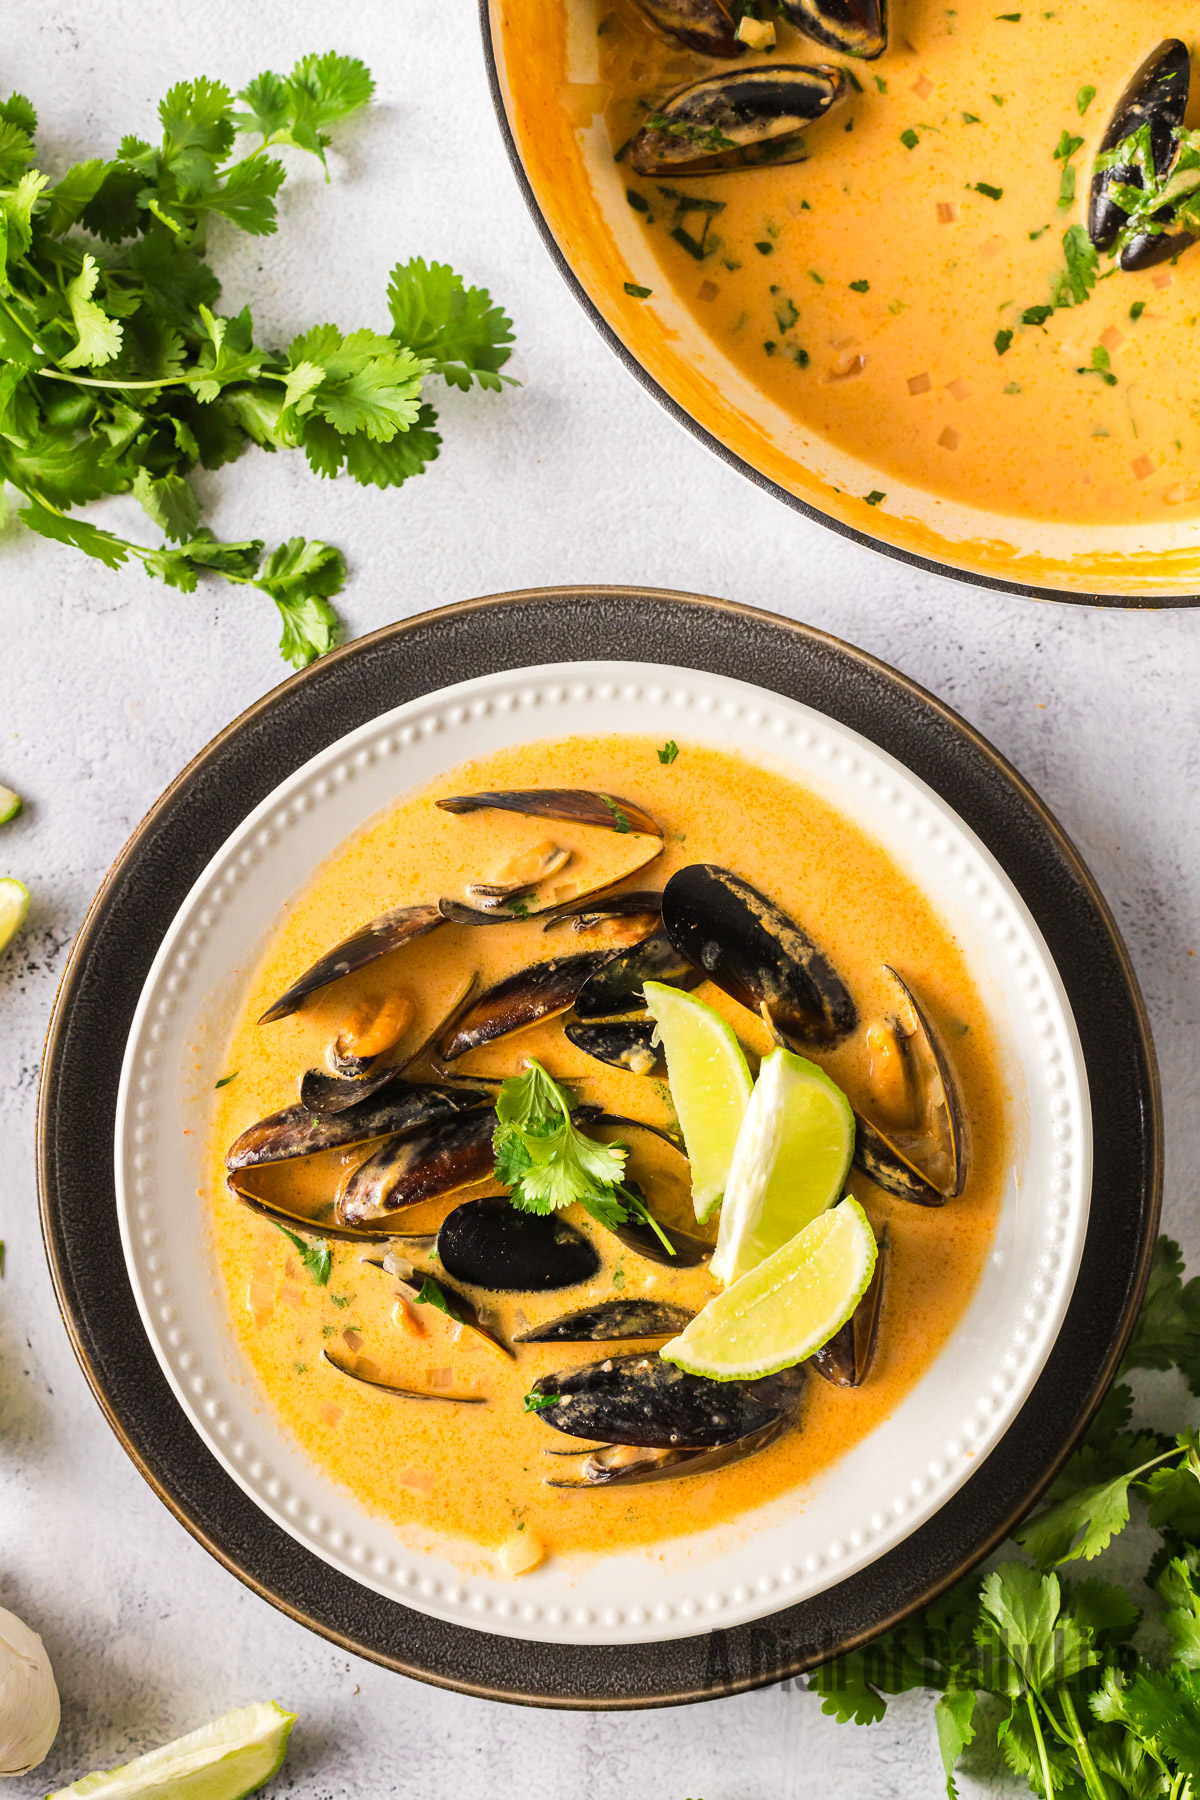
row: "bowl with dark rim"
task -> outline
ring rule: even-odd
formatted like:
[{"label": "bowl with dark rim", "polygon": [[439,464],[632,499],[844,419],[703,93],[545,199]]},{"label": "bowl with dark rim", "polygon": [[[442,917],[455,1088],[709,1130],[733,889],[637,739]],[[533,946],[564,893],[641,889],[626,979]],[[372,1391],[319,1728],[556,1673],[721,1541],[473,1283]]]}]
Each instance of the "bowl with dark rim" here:
[{"label": "bowl with dark rim", "polygon": [[[1058,825],[1015,771],[949,708],[873,658],[809,628],[715,600],[658,591],[598,588],[538,590],[463,603],[389,627],[332,654],[262,699],[213,740],[157,802],[112,867],[74,946],[52,1016],[39,1101],[39,1178],[45,1240],[64,1322],[98,1400],[131,1458],[183,1525],[249,1587],[329,1639],[415,1677],[481,1696],[573,1708],[653,1706],[718,1696],[791,1676],[870,1638],[940,1592],[1001,1541],[1062,1465],[1115,1372],[1144,1288],[1158,1217],[1161,1186],[1161,1113],[1151,1037],[1126,952],[1095,883]],[[192,1428],[143,1331],[123,1252],[111,1153],[124,1046],[159,948],[197,879],[228,839],[231,821],[244,820],[295,770],[385,712],[443,688],[448,670],[464,681],[547,662],[633,658],[730,677],[798,702],[866,738],[941,796],[1002,866],[1045,941],[1076,1025],[1093,1114],[1094,1174],[1078,1278],[1043,1372],[987,1459],[918,1530],[843,1581],[751,1623],[649,1643],[545,1643],[472,1628],[405,1606],[315,1555],[260,1509]]]},{"label": "bowl with dark rim", "polygon": [[[1028,597],[1129,608],[1200,605],[1200,544],[1194,519],[1148,525],[1072,523],[1025,519],[946,499],[887,475],[819,438],[758,388],[666,288],[648,302],[625,291],[637,279],[638,241],[602,116],[594,110],[595,72],[574,64],[590,34],[568,25],[591,0],[535,5],[526,0],[479,0],[484,56],[500,131],[523,197],[556,268],[606,343],[629,371],[675,420],[729,466],[800,513],[867,547],[929,572]],[[887,508],[866,498],[886,488]]]}]

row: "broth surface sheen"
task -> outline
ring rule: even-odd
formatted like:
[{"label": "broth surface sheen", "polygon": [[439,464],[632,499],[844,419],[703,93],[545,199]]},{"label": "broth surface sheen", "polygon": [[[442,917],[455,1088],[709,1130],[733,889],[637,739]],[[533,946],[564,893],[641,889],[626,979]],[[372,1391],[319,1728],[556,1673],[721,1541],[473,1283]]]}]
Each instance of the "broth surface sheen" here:
[{"label": "broth surface sheen", "polygon": [[[1005,1182],[1010,1102],[991,1028],[955,940],[912,878],[846,816],[787,776],[720,750],[684,743],[675,762],[661,766],[652,739],[599,737],[524,745],[464,764],[380,815],[338,850],[295,897],[256,968],[248,970],[223,1066],[236,1076],[214,1094],[209,1193],[214,1246],[235,1337],[265,1400],[316,1464],[413,1546],[434,1545],[462,1566],[495,1568],[498,1549],[524,1531],[555,1557],[659,1547],[698,1531],[735,1524],[754,1508],[802,1490],[889,1415],[941,1351],[969,1303],[991,1244]],[[361,1259],[380,1251],[333,1241],[329,1285],[316,1285],[285,1235],[231,1197],[224,1182],[224,1150],[249,1124],[294,1101],[304,1069],[324,1066],[327,1047],[357,1002],[403,989],[417,1008],[405,1044],[415,1050],[474,972],[485,986],[522,965],[604,942],[532,921],[478,929],[448,924],[320,993],[297,1014],[263,1027],[256,1019],[317,957],[367,919],[393,906],[455,895],[550,836],[583,860],[629,847],[619,834],[491,810],[457,817],[434,807],[437,796],[532,786],[579,787],[619,795],[645,808],[665,829],[665,850],[629,883],[657,889],[685,863],[721,862],[760,887],[809,929],[852,989],[861,1028],[834,1051],[814,1055],[851,1094],[867,1092],[865,1028],[895,1004],[884,962],[913,982],[950,1045],[966,1109],[973,1164],[964,1194],[937,1210],[893,1200],[853,1170],[849,1186],[892,1240],[879,1354],[861,1389],[837,1389],[810,1375],[799,1423],[765,1451],[707,1475],[583,1492],[556,1492],[543,1477],[564,1464],[542,1453],[571,1444],[522,1406],[533,1379],[632,1348],[628,1345],[523,1345],[510,1362],[428,1306],[412,1309],[417,1331],[397,1312],[395,1283]],[[595,1240],[603,1265],[593,1282],[550,1294],[478,1296],[505,1336],[606,1298],[657,1298],[698,1310],[716,1287],[704,1270],[671,1271],[626,1249],[575,1206],[564,1216]],[[572,1047],[554,1018],[465,1055],[456,1073],[517,1074],[530,1054],[606,1109],[665,1125],[674,1119],[666,1082],[609,1068]],[[630,1169],[663,1219],[696,1232],[684,1164],[645,1134],[631,1134]],[[293,1165],[282,1177],[289,1207],[315,1215],[362,1148]],[[390,1399],[349,1382],[322,1359],[326,1347],[396,1385],[486,1394],[486,1406]],[[755,1053],[770,1048],[762,1022],[707,982],[694,991],[719,1009]],[[469,1194],[497,1191],[491,1181],[398,1215],[398,1229],[428,1231]]]}]

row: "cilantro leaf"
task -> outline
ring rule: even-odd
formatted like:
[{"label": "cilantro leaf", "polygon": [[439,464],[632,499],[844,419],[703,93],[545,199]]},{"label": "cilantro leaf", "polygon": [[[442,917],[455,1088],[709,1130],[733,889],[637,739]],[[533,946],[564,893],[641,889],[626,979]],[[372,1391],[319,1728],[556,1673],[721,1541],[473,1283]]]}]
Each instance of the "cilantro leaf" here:
[{"label": "cilantro leaf", "polygon": [[510,1188],[510,1199],[520,1210],[546,1214],[577,1202],[608,1205],[622,1180],[627,1152],[621,1146],[603,1144],[585,1135],[572,1123],[573,1100],[536,1059],[531,1059],[527,1075],[505,1079],[496,1098],[497,1125],[493,1140],[496,1179]]},{"label": "cilantro leaf", "polygon": [[948,1800],[957,1800],[958,1790],[954,1777],[954,1770],[964,1750],[971,1744],[975,1735],[974,1718],[978,1695],[973,1687],[952,1687],[940,1695],[934,1710],[935,1726],[946,1779]]},{"label": "cilantro leaf", "polygon": [[431,373],[440,374],[448,384],[466,391],[474,380],[481,386],[499,392],[503,379],[498,372],[510,357],[513,334],[510,320],[501,308],[493,304],[487,289],[465,287],[461,277],[447,265],[412,258],[407,264],[397,264],[389,277],[388,300],[394,337],[415,355],[428,360]]},{"label": "cilantro leaf", "polygon": [[332,1272],[332,1255],[328,1242],[319,1238],[308,1241],[278,1222],[277,1228],[300,1254],[304,1266],[317,1286],[327,1286]]},{"label": "cilantro leaf", "polygon": [[337,640],[340,621],[329,600],[344,587],[346,571],[343,557],[337,549],[323,542],[295,537],[274,549],[254,585],[274,599],[283,620],[283,633],[280,643],[281,654],[297,669],[305,666],[330,649]]}]

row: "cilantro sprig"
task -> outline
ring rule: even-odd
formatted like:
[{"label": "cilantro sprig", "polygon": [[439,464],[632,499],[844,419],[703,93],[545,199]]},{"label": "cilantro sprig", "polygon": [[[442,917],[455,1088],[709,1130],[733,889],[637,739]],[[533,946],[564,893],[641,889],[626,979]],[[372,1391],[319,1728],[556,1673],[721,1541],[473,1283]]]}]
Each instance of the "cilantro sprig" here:
[{"label": "cilantro sprig", "polygon": [[309,1241],[277,1222],[277,1227],[301,1257],[302,1264],[309,1273],[316,1286],[328,1286],[332,1269],[332,1252],[326,1240],[318,1238]]},{"label": "cilantro sprig", "polygon": [[[302,150],[325,163],[332,130],[366,106],[375,84],[362,62],[333,53],[303,57],[288,75],[263,72],[235,98],[223,84],[202,77],[175,85],[159,105],[160,142],[126,135],[114,156],[77,162],[56,180],[34,166],[37,113],[21,94],[0,103],[0,478],[18,491],[28,527],[117,569],[132,558],[170,587],[192,592],[203,573],[266,593],[281,611],[284,657],[300,667],[332,646],[340,626],[331,601],[346,582],[341,551],[317,539],[292,538],[269,553],[257,537],[222,543],[204,526],[192,476],[197,467],[216,470],[257,444],[267,450],[301,449],[315,472],[379,487],[397,487],[438,456],[436,414],[422,393],[428,379],[497,390],[512,339],[509,320],[483,289],[467,288],[450,267],[416,258],[393,269],[386,296],[391,323],[382,331],[316,325],[281,350],[258,343],[249,307],[227,317],[217,310],[221,287],[207,256],[212,220],[262,238],[277,230],[276,198],[287,173],[277,151]],[[117,494],[131,494],[163,536],[158,546],[135,542],[78,515],[78,507]]]},{"label": "cilantro sprig", "polygon": [[[935,1722],[950,1800],[955,1800],[957,1765],[992,1746],[1043,1800],[1186,1800],[1200,1789],[1200,1434],[1190,1429],[1172,1440],[1134,1425],[1134,1393],[1125,1376],[1135,1369],[1177,1370],[1200,1396],[1200,1278],[1185,1282],[1179,1247],[1166,1237],[1158,1241],[1145,1301],[1117,1383],[1109,1390],[1080,1447],[1051,1489],[1050,1499],[1015,1534],[1028,1561],[1011,1560],[960,1583],[925,1612],[861,1650],[823,1666],[811,1679],[826,1712],[844,1721],[870,1725],[885,1717],[888,1696],[924,1687],[938,1693]],[[1133,1500],[1159,1541],[1145,1574],[1144,1603],[1124,1586],[1092,1576],[1067,1580],[1057,1570],[1103,1556],[1129,1523]],[[1122,1545],[1121,1571],[1128,1569],[1129,1551]]]},{"label": "cilantro sprig", "polygon": [[648,1224],[672,1255],[674,1249],[649,1209],[640,1187],[624,1178],[628,1151],[621,1143],[606,1144],[588,1136],[573,1123],[576,1100],[531,1057],[526,1075],[505,1078],[496,1097],[497,1126],[493,1138],[495,1180],[509,1189],[512,1205],[527,1213],[548,1214],[576,1203],[609,1229],[633,1220]]},{"label": "cilantro sprig", "polygon": [[1110,254],[1116,255],[1136,239],[1168,232],[1200,234],[1200,130],[1181,131],[1171,163],[1161,174],[1156,169],[1150,125],[1148,121],[1112,149],[1096,156],[1095,172],[1129,171],[1129,179],[1112,182],[1108,190],[1109,198],[1128,215]]}]

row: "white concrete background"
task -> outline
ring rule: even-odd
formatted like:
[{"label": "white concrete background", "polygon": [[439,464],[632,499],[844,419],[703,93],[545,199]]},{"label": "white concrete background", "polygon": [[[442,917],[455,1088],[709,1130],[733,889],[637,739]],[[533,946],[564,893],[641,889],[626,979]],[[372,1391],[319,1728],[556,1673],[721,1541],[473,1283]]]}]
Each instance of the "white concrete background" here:
[{"label": "white concrete background", "polygon": [[[384,322],[383,291],[391,263],[416,253],[447,260],[503,300],[517,323],[519,391],[439,400],[447,436],[441,462],[398,494],[320,482],[298,457],[251,455],[203,483],[221,535],[319,535],[345,547],[354,569],[344,608],[352,634],[448,601],[514,587],[581,581],[647,583],[724,595],[819,625],[887,659],[959,708],[1030,778],[1082,848],[1125,931],[1157,1031],[1168,1117],[1167,1222],[1193,1252],[1200,1132],[1194,1102],[1200,1031],[1200,827],[1197,810],[1200,617],[1043,606],[914,573],[803,521],[720,465],[656,409],[605,349],[551,268],[518,196],[491,115],[471,0],[363,0],[334,19],[320,0],[137,0],[8,0],[2,79],[35,99],[46,168],[113,147],[124,131],[153,135],[155,102],[175,79],[205,72],[239,86],[260,69],[330,45],[363,56],[378,77],[378,105],[343,141],[327,188],[315,168],[296,167],[275,239],[217,243],[229,312],[249,300],[267,342],[329,316],[347,327]],[[0,860],[35,893],[28,934],[0,968],[0,1235],[8,1246],[0,1302],[0,1597],[44,1633],[64,1692],[64,1730],[45,1769],[9,1790],[24,1797],[140,1751],[249,1698],[275,1696],[301,1713],[285,1785],[306,1800],[385,1794],[561,1800],[770,1800],[789,1794],[929,1796],[941,1787],[927,1702],[906,1700],[870,1732],[835,1726],[806,1693],[772,1691],[684,1710],[624,1717],[538,1713],[446,1695],[340,1655],[240,1587],[174,1522],[126,1460],[86,1389],[56,1312],[37,1230],[32,1123],[45,1020],[68,945],[111,858],[164,785],[231,717],[281,679],[273,607],[214,583],[181,597],[131,569],[115,574],[11,527],[0,539],[5,654],[0,661],[0,777],[27,796],[27,813],[0,840]]]}]

